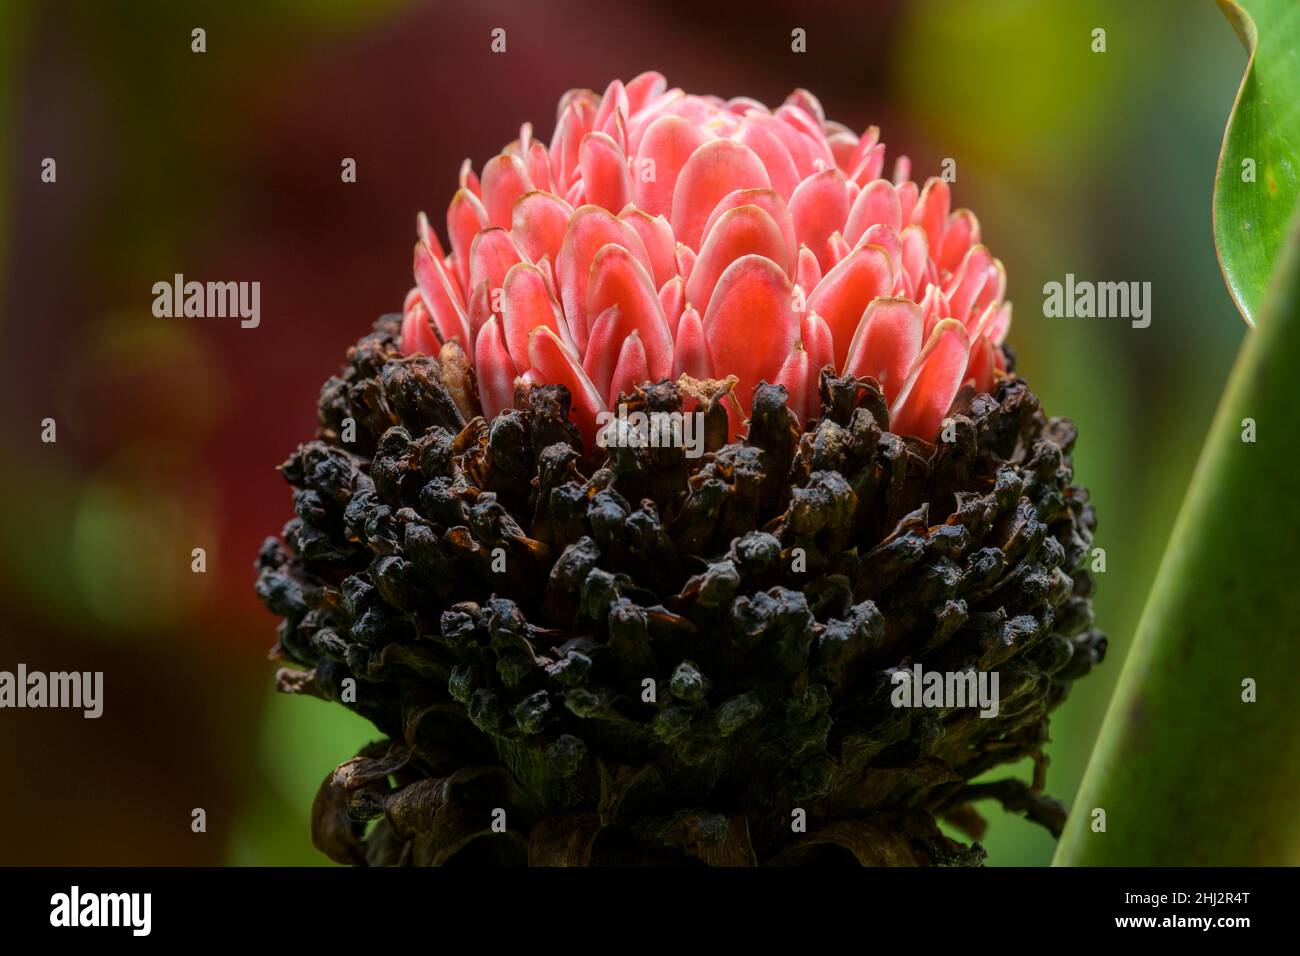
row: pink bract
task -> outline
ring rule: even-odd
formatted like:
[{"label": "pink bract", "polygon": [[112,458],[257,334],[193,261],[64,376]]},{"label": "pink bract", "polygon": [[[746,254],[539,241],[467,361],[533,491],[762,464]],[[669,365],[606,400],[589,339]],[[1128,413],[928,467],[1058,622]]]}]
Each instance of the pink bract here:
[{"label": "pink bract", "polygon": [[932,441],[961,386],[988,392],[1006,365],[1002,345],[1010,322],[1005,270],[981,243],[979,221],[966,209],[951,210],[949,183],[938,177],[914,184],[906,156],[895,161],[891,179],[882,178],[885,151],[874,126],[859,135],[826,118],[815,96],[799,89],[774,111],[753,100],[686,94],[650,71],[625,84],[615,79],[601,96],[584,89],[564,94],[549,147],[533,138],[531,124],[476,176],[467,159],[446,216],[447,252],[425,216],[418,217],[413,288],[405,300],[402,350],[435,355],[443,342],[457,340],[475,368],[481,406],[488,418],[513,404],[516,381],[566,385],[573,397],[573,418],[590,444],[599,414],[638,384],[687,374],[697,379],[738,378],[728,406],[733,436],[743,430],[753,388],[762,380],[783,384],[799,418],[816,417],[821,369],[877,379],[889,404],[892,431]]}]

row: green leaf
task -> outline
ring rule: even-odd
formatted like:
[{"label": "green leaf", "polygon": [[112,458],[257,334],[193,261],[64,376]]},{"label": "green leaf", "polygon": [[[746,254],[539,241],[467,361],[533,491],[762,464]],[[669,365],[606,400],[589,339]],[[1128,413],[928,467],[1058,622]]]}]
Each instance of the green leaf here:
[{"label": "green leaf", "polygon": [[[1055,859],[1069,865],[1292,865],[1300,863],[1300,728],[1297,724],[1297,675],[1300,671],[1300,491],[1295,475],[1300,432],[1295,383],[1300,364],[1300,221],[1296,219],[1262,309],[1259,329],[1250,333],[1236,363],[1163,560]],[[1106,811],[1106,832],[1093,832],[1094,809]],[[1256,702],[1245,702],[1247,679],[1255,683]]]},{"label": "green leaf", "polygon": [[1300,134],[1300,5],[1293,0],[1217,0],[1251,56],[1227,125],[1216,176],[1213,205],[1215,242],[1226,283],[1243,317],[1253,325],[1300,193],[1300,169],[1297,158]]},{"label": "green leaf", "polygon": [[[1300,669],[1300,495],[1294,474],[1300,439],[1295,383],[1300,364],[1300,215],[1292,215],[1296,204],[1296,146],[1300,141],[1300,5],[1293,0],[1217,0],[1253,54],[1225,135],[1214,201],[1216,241],[1226,280],[1247,322],[1261,319],[1239,354],[1171,538],[1056,855],[1058,865],[1295,865],[1300,859],[1300,737],[1296,722],[1296,676]],[[1257,158],[1257,182],[1241,180],[1241,159]],[[1105,831],[1099,830],[1097,811],[1105,811]]]}]

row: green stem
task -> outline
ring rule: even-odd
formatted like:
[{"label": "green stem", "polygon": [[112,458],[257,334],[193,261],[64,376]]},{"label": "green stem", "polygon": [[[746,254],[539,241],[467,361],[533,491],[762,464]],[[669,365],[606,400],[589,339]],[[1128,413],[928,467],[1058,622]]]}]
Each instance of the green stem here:
[{"label": "green stem", "polygon": [[[1247,336],[1217,413],[1057,853],[1056,863],[1070,865],[1283,865],[1300,863],[1300,736],[1297,677],[1300,669],[1300,490],[1296,469],[1300,446],[1297,374],[1300,370],[1300,232],[1295,221],[1255,331]],[[1257,684],[1257,703],[1243,702],[1243,680]],[[1243,419],[1255,420],[1257,441],[1243,441]],[[1105,810],[1105,833],[1094,830],[1094,808]]]}]

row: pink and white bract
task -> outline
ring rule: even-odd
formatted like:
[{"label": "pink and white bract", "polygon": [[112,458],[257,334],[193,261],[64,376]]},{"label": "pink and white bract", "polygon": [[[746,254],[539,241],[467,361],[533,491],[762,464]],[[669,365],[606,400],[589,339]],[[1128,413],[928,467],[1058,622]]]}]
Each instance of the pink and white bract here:
[{"label": "pink and white bract", "polygon": [[733,434],[743,430],[753,388],[762,380],[783,384],[801,421],[817,414],[821,368],[877,379],[891,408],[891,431],[933,441],[961,385],[987,392],[1005,366],[1001,346],[1011,319],[1004,268],[981,243],[979,222],[967,209],[950,210],[949,183],[934,177],[918,188],[906,157],[895,160],[891,179],[882,178],[885,156],[876,126],[859,135],[825,118],[816,97],[798,89],[775,111],[752,99],[689,95],[649,71],[625,84],[615,79],[601,96],[584,89],[564,94],[550,148],[535,139],[530,125],[476,176],[467,160],[445,218],[450,253],[421,213],[414,256],[415,285],[404,304],[402,350],[436,355],[443,341],[457,340],[475,367],[482,410],[488,418],[513,403],[516,381],[565,385],[573,396],[573,418],[590,444],[598,414],[641,383],[688,375],[698,380],[737,377],[728,407]]}]

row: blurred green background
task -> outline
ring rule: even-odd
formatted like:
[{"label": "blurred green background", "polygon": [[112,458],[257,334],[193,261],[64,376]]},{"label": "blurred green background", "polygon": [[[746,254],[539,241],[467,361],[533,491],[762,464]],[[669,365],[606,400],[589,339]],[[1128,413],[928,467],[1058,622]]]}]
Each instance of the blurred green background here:
[{"label": "blurred green background", "polygon": [[[10,821],[0,864],[318,864],[307,825],[313,794],[327,772],[372,737],[367,724],[318,700],[277,698],[272,691],[274,622],[252,596],[256,546],[292,515],[288,489],[272,469],[313,429],[316,390],[378,313],[398,310],[408,286],[415,212],[440,220],[465,155],[479,167],[530,120],[548,140],[559,95],[654,67],[688,90],[779,101],[797,85],[815,91],[831,117],[859,129],[876,122],[891,150],[910,153],[918,180],[956,159],[955,203],[976,210],[989,246],[1007,264],[1019,368],[1051,411],[1079,422],[1076,477],[1091,489],[1107,559],[1094,606],[1112,653],[1053,717],[1049,790],[1069,802],[1077,785],[1228,369],[1245,331],[1219,277],[1210,228],[1210,192],[1220,138],[1246,56],[1212,0],[956,0],[800,3],[577,2],[521,3],[275,0],[258,4],[146,2],[0,3],[0,291],[4,339],[0,400],[0,492],[7,504],[0,528],[0,668],[104,670],[105,716],[94,722],[63,710],[0,713],[0,815]],[[153,318],[151,285],[181,272],[188,278],[261,281],[263,324]],[[1102,281],[1151,281],[1154,321],[1144,330],[1121,320],[1043,318],[1041,287],[1070,273]],[[1047,864],[1054,842],[1039,828],[988,804],[990,864]],[[508,53],[489,53],[489,32],[507,28]],[[207,574],[190,573],[191,548],[207,548]],[[341,158],[357,159],[358,183],[340,183]],[[58,443],[40,442],[41,419],[57,419]],[[790,52],[792,28],[808,30],[807,54]],[[43,158],[57,159],[57,183],[40,182]],[[207,53],[190,52],[193,28],[206,29]],[[207,810],[207,833],[190,831],[195,807]],[[1091,52],[1095,28],[1106,30],[1106,53]]]}]

